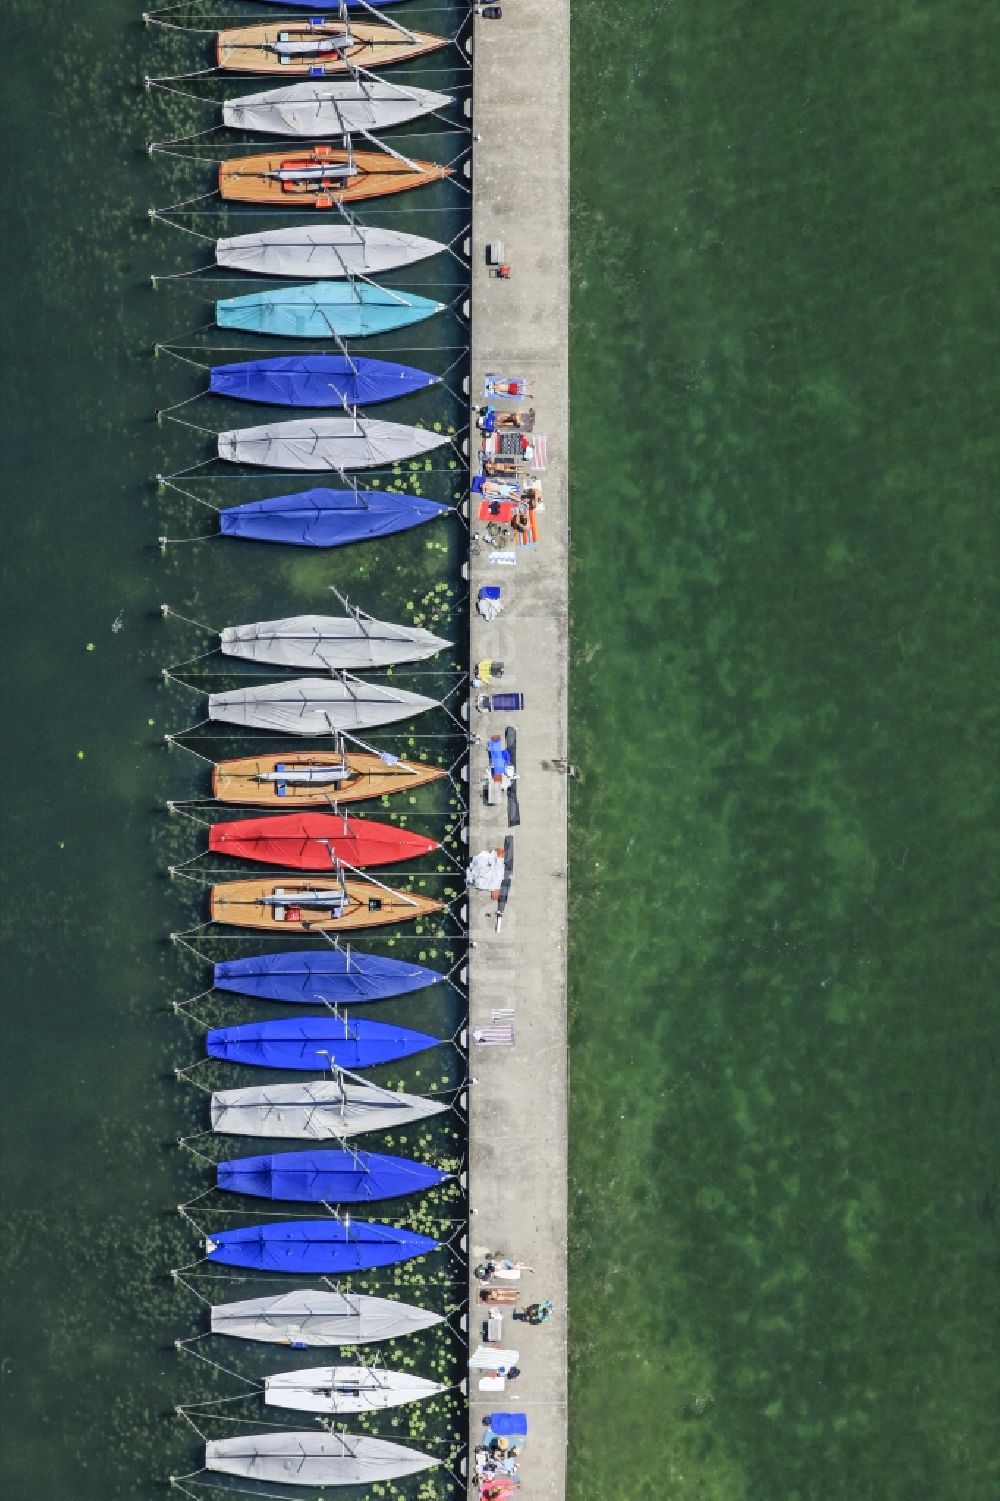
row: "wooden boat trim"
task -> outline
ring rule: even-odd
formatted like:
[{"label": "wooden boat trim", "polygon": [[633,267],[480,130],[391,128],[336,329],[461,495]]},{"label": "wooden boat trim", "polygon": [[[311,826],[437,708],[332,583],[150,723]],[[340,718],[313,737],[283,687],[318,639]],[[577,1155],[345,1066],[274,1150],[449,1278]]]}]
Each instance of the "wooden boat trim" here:
[{"label": "wooden boat trim", "polygon": [[[222,70],[286,78],[332,76],[348,73],[358,66],[373,69],[414,60],[448,45],[447,37],[416,31],[407,36],[391,25],[353,22],[348,28],[354,43],[342,53],[306,55],[300,60],[281,61],[278,55],[268,49],[278,41],[279,35],[290,40],[315,40],[326,35],[333,39],[344,34],[344,23],[333,21],[314,27],[274,22],[220,30],[216,36],[216,64]],[[322,76],[312,70],[323,68]]]},{"label": "wooden boat trim", "polygon": [[416,920],[444,910],[445,903],[435,899],[362,881],[344,881],[349,904],[340,916],[324,915],[324,909],[315,909],[298,919],[275,916],[275,908],[261,905],[261,899],[280,891],[288,895],[288,907],[295,907],[295,892],[329,891],[336,882],[294,876],[246,879],[217,884],[210,888],[210,918],[214,922],[266,931],[274,934],[348,931],[396,924]]},{"label": "wooden boat trim", "polygon": [[[306,207],[332,207],[339,202],[349,202],[387,196],[443,180],[451,174],[452,168],[418,160],[413,166],[381,151],[355,151],[329,148],[321,151],[288,151],[257,153],[220,162],[218,173],[218,190],[222,198],[231,201],[280,205],[285,208]],[[354,172],[348,179],[305,180],[292,192],[286,191],[286,183],[266,174],[278,172],[288,163],[309,167],[354,165]]]},{"label": "wooden boat trim", "polygon": [[403,761],[388,767],[379,756],[369,753],[348,753],[345,758],[352,778],[349,783],[325,788],[288,784],[284,797],[278,797],[275,784],[256,781],[260,773],[274,773],[278,764],[294,769],[329,765],[339,759],[336,754],[293,753],[225,760],[212,767],[212,794],[218,801],[279,809],[300,806],[328,807],[412,790],[438,780],[446,775],[445,768],[410,764]]}]

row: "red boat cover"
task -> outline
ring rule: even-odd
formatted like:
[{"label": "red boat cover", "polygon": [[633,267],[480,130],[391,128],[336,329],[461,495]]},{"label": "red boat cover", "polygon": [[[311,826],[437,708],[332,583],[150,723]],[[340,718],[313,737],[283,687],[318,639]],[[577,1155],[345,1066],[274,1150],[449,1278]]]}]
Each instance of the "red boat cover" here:
[{"label": "red boat cover", "polygon": [[438,842],[387,823],[323,812],[294,812],[215,823],[209,830],[209,851],[295,870],[332,870],[334,858],[360,868],[385,865],[415,858],[438,848]]}]

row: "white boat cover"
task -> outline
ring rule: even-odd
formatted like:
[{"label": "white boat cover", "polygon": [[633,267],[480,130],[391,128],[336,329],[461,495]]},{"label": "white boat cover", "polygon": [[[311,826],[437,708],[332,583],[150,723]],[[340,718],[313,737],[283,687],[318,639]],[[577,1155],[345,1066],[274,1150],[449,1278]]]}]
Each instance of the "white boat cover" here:
[{"label": "white boat cover", "polygon": [[377,132],[447,108],[453,101],[449,95],[398,85],[387,81],[358,79],[333,81],[316,80],[229,99],[222,104],[223,123],[228,127],[277,135],[316,138],[360,131]]},{"label": "white boat cover", "polygon": [[219,458],[232,462],[286,470],[322,471],[327,470],[343,471],[360,468],[387,467],[438,448],[450,441],[447,434],[401,424],[345,415],[334,417],[301,419],[218,433],[217,448]]},{"label": "white boat cover", "polygon": [[355,226],[342,222],[316,226],[299,226],[220,239],[216,244],[217,265],[262,275],[337,279],[362,274],[370,276],[409,265],[439,253],[446,247],[442,243],[416,235],[377,227]]},{"label": "white boat cover", "polygon": [[303,669],[336,670],[368,667],[375,668],[429,658],[451,644],[420,627],[381,622],[359,612],[343,617],[305,615],[224,628],[219,642],[223,653],[265,665]]},{"label": "white boat cover", "polygon": [[205,1465],[208,1470],[269,1482],[303,1486],[365,1485],[404,1477],[438,1465],[441,1461],[406,1446],[370,1436],[322,1432],[296,1431],[245,1435],[206,1442]]},{"label": "white boat cover", "polygon": [[396,1129],[447,1110],[447,1102],[383,1089],[370,1083],[321,1079],[213,1092],[211,1100],[211,1125],[215,1133],[311,1141],[350,1137],[369,1131]]},{"label": "white boat cover", "polygon": [[376,1411],[425,1399],[446,1392],[446,1386],[406,1372],[363,1365],[315,1366],[278,1374],[265,1379],[265,1404],[303,1411],[354,1414]]},{"label": "white boat cover", "polygon": [[357,731],[406,719],[435,707],[436,701],[428,697],[395,687],[377,685],[349,676],[330,680],[301,678],[209,695],[208,710],[210,718],[244,727],[305,736],[323,736],[343,730]]},{"label": "white boat cover", "polygon": [[444,1322],[444,1316],[415,1306],[385,1298],[323,1290],[297,1290],[291,1292],[212,1306],[211,1329],[214,1334],[277,1344],[334,1347],[375,1343],[427,1329]]}]

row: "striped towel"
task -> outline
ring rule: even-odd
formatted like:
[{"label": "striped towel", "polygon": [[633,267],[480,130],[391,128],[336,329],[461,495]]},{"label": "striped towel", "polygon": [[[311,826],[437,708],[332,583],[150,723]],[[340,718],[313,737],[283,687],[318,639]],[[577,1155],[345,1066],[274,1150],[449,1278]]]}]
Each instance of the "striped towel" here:
[{"label": "striped towel", "polygon": [[481,1046],[502,1047],[513,1047],[515,1042],[514,1029],[512,1024],[478,1028],[473,1031],[473,1039],[476,1044]]}]

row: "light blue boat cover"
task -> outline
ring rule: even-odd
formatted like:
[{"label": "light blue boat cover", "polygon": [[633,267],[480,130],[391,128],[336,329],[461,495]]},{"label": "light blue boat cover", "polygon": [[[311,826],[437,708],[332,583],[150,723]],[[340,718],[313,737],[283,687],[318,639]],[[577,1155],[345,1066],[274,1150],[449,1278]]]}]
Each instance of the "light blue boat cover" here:
[{"label": "light blue boat cover", "polygon": [[249,502],[225,509],[220,514],[221,535],[251,540],[321,548],[330,548],[382,537],[411,528],[449,513],[450,507],[410,495],[388,492],[316,488],[306,491]]},{"label": "light blue boat cover", "polygon": [[354,1203],[396,1198],[433,1188],[450,1177],[448,1173],[417,1161],[386,1154],[318,1149],[251,1156],[217,1163],[216,1185],[219,1189],[267,1199],[317,1203]]},{"label": "light blue boat cover", "polygon": [[389,361],[358,357],[350,359],[340,354],[309,354],[248,361],[212,367],[210,374],[210,392],[235,399],[287,407],[318,408],[371,405],[419,391],[440,382],[439,376]]},{"label": "light blue boat cover", "polygon": [[396,1061],[441,1044],[442,1039],[400,1026],[365,1020],[341,1019],[329,1015],[254,1022],[210,1030],[206,1038],[207,1055],[230,1062],[277,1069],[323,1071],[333,1066],[356,1070]]},{"label": "light blue boat cover", "polygon": [[276,336],[321,339],[337,335],[342,338],[366,337],[413,325],[441,311],[441,303],[415,294],[392,291],[348,279],[341,281],[322,281],[296,287],[275,289],[216,301],[216,321],[218,326]]},{"label": "light blue boat cover", "polygon": [[408,994],[438,983],[444,978],[438,971],[406,961],[353,949],[326,949],[266,954],[220,962],[214,965],[213,982],[215,988],[273,1001],[315,1005],[346,1003],[357,1004]]},{"label": "light blue boat cover", "polygon": [[330,1216],[322,1219],[282,1221],[210,1233],[207,1238],[206,1260],[213,1262],[280,1273],[343,1274],[403,1262],[439,1249],[441,1244],[430,1237],[389,1225],[353,1220],[341,1223]]}]

